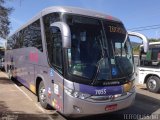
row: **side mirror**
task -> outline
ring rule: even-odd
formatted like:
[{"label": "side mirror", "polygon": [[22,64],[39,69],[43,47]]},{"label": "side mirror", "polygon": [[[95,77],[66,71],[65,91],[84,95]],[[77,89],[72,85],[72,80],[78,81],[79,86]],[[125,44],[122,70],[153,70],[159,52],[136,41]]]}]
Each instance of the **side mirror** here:
[{"label": "side mirror", "polygon": [[56,22],[52,24],[51,23],[50,27],[58,27],[60,29],[62,37],[62,47],[65,48],[71,48],[71,34],[69,26],[65,23],[63,22]]},{"label": "side mirror", "polygon": [[145,35],[144,37],[144,35],[137,32],[132,32],[128,31],[128,35],[130,36],[134,36],[139,38],[142,39],[144,48],[144,52],[146,53],[148,51],[149,47],[149,42],[146,37]]}]

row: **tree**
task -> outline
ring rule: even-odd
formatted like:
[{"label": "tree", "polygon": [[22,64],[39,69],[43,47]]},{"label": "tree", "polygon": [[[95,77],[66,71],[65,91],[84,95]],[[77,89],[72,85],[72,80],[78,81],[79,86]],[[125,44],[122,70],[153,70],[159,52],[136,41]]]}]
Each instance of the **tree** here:
[{"label": "tree", "polygon": [[8,17],[11,12],[13,9],[12,8],[8,8],[4,6],[5,0],[0,0],[0,37],[4,38],[5,39],[8,35],[10,31],[9,28],[10,23],[9,18],[10,17]]},{"label": "tree", "polygon": [[149,42],[160,42],[160,39],[152,38],[151,38],[147,40],[149,40]]}]

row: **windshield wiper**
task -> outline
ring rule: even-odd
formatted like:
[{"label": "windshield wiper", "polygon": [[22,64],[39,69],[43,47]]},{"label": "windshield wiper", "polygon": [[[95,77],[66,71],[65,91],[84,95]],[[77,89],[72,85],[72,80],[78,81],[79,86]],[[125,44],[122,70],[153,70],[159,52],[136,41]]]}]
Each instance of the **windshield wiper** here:
[{"label": "windshield wiper", "polygon": [[104,62],[106,52],[103,50],[107,48],[104,48],[102,44],[102,40],[98,37],[99,42],[100,42],[101,51],[102,55],[101,53],[101,58],[99,60],[96,65],[97,67],[95,75],[93,78],[93,82],[90,84],[94,84],[95,80],[96,81],[98,74],[100,71],[100,66],[102,63],[103,60]]}]

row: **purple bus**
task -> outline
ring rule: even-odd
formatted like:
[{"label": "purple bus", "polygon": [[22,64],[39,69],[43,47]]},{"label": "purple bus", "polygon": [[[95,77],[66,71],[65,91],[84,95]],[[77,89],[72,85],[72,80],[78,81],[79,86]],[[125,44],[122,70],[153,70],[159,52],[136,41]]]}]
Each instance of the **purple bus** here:
[{"label": "purple bus", "polygon": [[122,22],[118,19],[112,16],[85,9],[72,7],[62,7],[50,7],[43,10],[27,23],[10,36],[7,41],[7,49],[5,53],[5,68],[10,78],[15,78],[34,93],[37,95],[39,101],[43,108],[51,106],[61,113],[67,116],[72,116],[77,115],[81,116],[106,113],[123,109],[132,105],[136,96],[134,81],[135,81],[134,74],[134,65],[133,60],[132,47],[129,39],[129,35],[136,36],[142,38],[146,51],[148,42],[144,36],[140,34],[131,32],[127,32]]}]

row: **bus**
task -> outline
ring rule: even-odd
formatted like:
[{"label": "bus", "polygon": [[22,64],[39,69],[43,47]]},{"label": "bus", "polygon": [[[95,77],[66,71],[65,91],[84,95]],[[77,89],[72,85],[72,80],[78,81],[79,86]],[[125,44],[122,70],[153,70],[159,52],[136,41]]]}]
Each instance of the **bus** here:
[{"label": "bus", "polygon": [[106,113],[123,109],[132,105],[134,101],[136,93],[135,94],[134,75],[134,68],[132,48],[129,38],[130,35],[140,37],[143,41],[145,50],[147,50],[147,41],[144,36],[133,32],[127,32],[122,22],[118,19],[112,16],[90,10],[73,7],[54,6],[44,9],[40,13],[19,29],[12,35],[8,39],[7,46],[7,50],[5,53],[5,68],[10,78],[15,78],[34,93],[37,95],[38,100],[43,108],[47,108],[51,106],[61,113],[67,116],[81,116]]},{"label": "bus", "polygon": [[159,75],[160,71],[160,42],[150,42],[149,45],[149,49],[147,53],[144,53],[143,50],[143,45],[140,46],[139,63],[138,61],[137,73],[138,83],[141,84],[146,84],[147,89],[152,92],[156,92],[154,93],[160,92],[160,73]]}]

